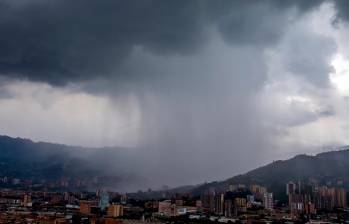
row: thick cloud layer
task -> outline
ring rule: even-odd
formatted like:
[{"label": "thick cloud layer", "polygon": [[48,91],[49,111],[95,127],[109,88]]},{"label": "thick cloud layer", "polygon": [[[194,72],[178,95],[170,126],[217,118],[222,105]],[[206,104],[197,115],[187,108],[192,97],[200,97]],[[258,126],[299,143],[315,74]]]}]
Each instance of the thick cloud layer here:
[{"label": "thick cloud layer", "polygon": [[[292,10],[302,13],[318,6],[321,1],[200,1],[196,0],[188,1],[183,0],[177,1],[118,1],[113,0],[101,1],[90,0],[84,1],[55,1],[33,0],[10,1],[5,0],[0,3],[0,28],[1,32],[0,43],[0,72],[5,75],[23,77],[36,81],[44,81],[53,84],[63,84],[69,81],[91,79],[102,76],[109,76],[118,77],[121,81],[133,78],[126,74],[121,74],[116,69],[127,58],[134,47],[140,46],[157,54],[192,54],[200,50],[201,46],[205,43],[211,29],[218,29],[224,40],[237,45],[258,45],[263,46],[275,43],[280,37],[291,20],[296,18],[298,14],[289,14]],[[340,12],[338,16],[345,18],[345,12]]]}]

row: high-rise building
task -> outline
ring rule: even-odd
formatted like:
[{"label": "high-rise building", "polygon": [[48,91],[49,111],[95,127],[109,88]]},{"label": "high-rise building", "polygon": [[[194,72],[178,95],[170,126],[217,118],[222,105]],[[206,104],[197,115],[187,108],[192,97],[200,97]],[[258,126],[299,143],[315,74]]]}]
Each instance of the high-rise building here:
[{"label": "high-rise building", "polygon": [[239,212],[246,212],[247,208],[247,203],[246,198],[242,197],[236,197],[234,200],[234,211],[235,215]]},{"label": "high-rise building", "polygon": [[303,196],[304,198],[304,213],[308,215],[311,214],[316,214],[316,210],[315,205],[312,201],[311,195],[307,194]]},{"label": "high-rise building", "polygon": [[252,185],[251,184],[250,189],[251,193],[254,195],[255,199],[259,200],[263,200],[264,194],[267,193],[267,189],[266,188],[259,185],[254,185],[256,184]]},{"label": "high-rise building", "polygon": [[211,189],[211,190],[205,192],[202,196],[202,205],[203,209],[211,213],[214,213],[215,211],[215,191]]},{"label": "high-rise building", "polygon": [[87,201],[80,201],[80,213],[86,215],[90,215],[91,213],[91,203]]},{"label": "high-rise building", "polygon": [[287,195],[294,194],[296,193],[296,189],[297,187],[295,183],[291,181],[287,183],[286,186],[286,193]]},{"label": "high-rise building", "polygon": [[256,194],[262,194],[262,195],[267,192],[267,189],[266,188],[259,185],[253,184],[255,185],[251,185],[250,188],[251,193]]},{"label": "high-rise building", "polygon": [[263,202],[264,207],[265,209],[272,210],[273,208],[273,194],[271,193],[264,193]]},{"label": "high-rise building", "polygon": [[233,217],[234,214],[233,209],[233,205],[232,200],[228,199],[229,200],[225,200],[224,203],[224,216],[227,217]]},{"label": "high-rise building", "polygon": [[289,207],[291,214],[299,214],[304,212],[304,201],[302,195],[297,194],[293,193],[291,194],[289,194]]},{"label": "high-rise building", "polygon": [[23,198],[23,206],[31,207],[32,205],[31,195],[27,194],[25,194]]},{"label": "high-rise building", "polygon": [[173,212],[172,205],[170,200],[164,200],[166,201],[159,202],[158,210],[159,214],[166,216],[173,216]]},{"label": "high-rise building", "polygon": [[106,209],[108,207],[109,203],[109,195],[108,193],[104,191],[100,191],[99,196],[99,206],[101,209],[102,210]]},{"label": "high-rise building", "polygon": [[108,208],[107,212],[108,216],[113,217],[118,217],[123,216],[123,206],[118,204],[112,204],[108,206]]},{"label": "high-rise building", "polygon": [[235,191],[239,188],[238,187],[237,185],[229,185],[229,189],[227,189],[231,192]]},{"label": "high-rise building", "polygon": [[332,187],[330,188],[326,186],[325,186],[318,187],[315,197],[315,200],[316,208],[320,210],[331,210],[334,208],[343,208],[347,207],[347,205],[346,190],[342,188],[338,188]]},{"label": "high-rise building", "polygon": [[247,195],[247,202],[253,203],[254,201],[255,203],[255,199],[254,195]]},{"label": "high-rise building", "polygon": [[336,207],[343,208],[347,207],[347,197],[346,190],[343,188],[335,188],[335,201],[334,206]]},{"label": "high-rise building", "polygon": [[220,193],[222,194],[217,194],[215,197],[215,213],[219,215],[223,215],[224,213],[224,194]]}]

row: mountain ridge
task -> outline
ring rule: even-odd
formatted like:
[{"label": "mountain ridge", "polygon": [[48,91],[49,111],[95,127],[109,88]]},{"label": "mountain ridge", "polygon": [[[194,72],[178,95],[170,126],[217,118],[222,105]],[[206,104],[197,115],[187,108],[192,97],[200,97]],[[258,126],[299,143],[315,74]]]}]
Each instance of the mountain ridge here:
[{"label": "mountain ridge", "polygon": [[104,184],[96,183],[95,186],[86,186],[86,189],[91,189],[101,187],[115,188],[119,190],[125,190],[128,184],[135,186],[138,185],[132,182],[144,181],[144,177],[142,177],[129,167],[125,160],[136,161],[137,159],[132,151],[122,147],[112,147],[92,148],[77,146],[70,146],[63,144],[59,144],[44,142],[35,142],[29,139],[16,137],[16,139],[6,135],[0,135],[0,162],[1,164],[0,177],[23,179],[28,179],[37,183],[44,182],[58,182],[63,179],[72,182],[88,182],[92,179],[102,179],[106,182]]},{"label": "mountain ridge", "polygon": [[[24,177],[28,176],[28,172],[35,178],[59,179],[63,177],[66,178],[75,178],[87,176],[87,179],[93,177],[93,175],[105,177],[116,180],[108,183],[109,187],[115,186],[118,191],[119,185],[123,185],[123,189],[127,189],[128,192],[140,189],[130,187],[133,178],[145,180],[147,178],[138,175],[139,170],[133,164],[137,164],[144,163],[143,158],[121,147],[112,147],[92,148],[44,142],[35,142],[29,139],[21,138],[13,138],[9,136],[3,135],[0,138],[0,164],[7,164],[8,167],[0,171],[1,177],[10,173]],[[275,161],[242,174],[236,175],[221,181],[215,181],[194,185],[179,186],[175,188],[149,192],[142,192],[141,196],[145,196],[159,197],[159,193],[170,192],[189,192],[195,195],[199,195],[210,188],[214,188],[220,191],[225,191],[232,184],[258,184],[266,187],[278,197],[282,198],[285,191],[285,184],[289,181],[314,181],[320,184],[335,185],[339,185],[349,189],[349,146],[342,146],[334,150],[319,153],[315,155],[300,154],[288,159]],[[19,169],[10,164],[21,165]],[[30,169],[34,169],[35,173],[30,173]],[[132,184],[138,187],[138,184]],[[84,149],[84,153],[80,152]],[[11,171],[7,173],[7,169]],[[119,184],[124,181],[125,183]]]},{"label": "mountain ridge", "polygon": [[203,184],[192,188],[191,193],[195,195],[199,195],[210,189],[214,188],[219,191],[224,191],[228,189],[231,184],[246,184],[244,185],[258,184],[267,187],[268,191],[273,192],[276,197],[277,198],[282,201],[286,200],[285,186],[288,181],[298,181],[307,182],[312,181],[321,185],[340,186],[349,189],[349,146],[342,146],[339,150],[319,153],[315,155],[311,155],[301,154],[285,160],[278,160],[247,172],[246,173],[237,175],[222,181],[215,181]]},{"label": "mountain ridge", "polygon": [[349,146],[344,146],[335,150],[319,153],[315,155],[300,154],[284,160],[277,160],[270,163],[254,169],[242,174],[236,175],[221,181],[215,181],[194,185],[179,187],[168,190],[159,191],[158,194],[155,192],[145,192],[137,197],[144,198],[160,197],[165,193],[190,193],[195,196],[199,196],[212,189],[223,192],[229,188],[229,185],[240,184],[250,185],[253,184],[258,184],[267,188],[270,193],[271,191],[280,202],[287,202],[286,191],[286,183],[289,181],[298,181],[307,182],[312,181],[322,185],[338,186],[343,187],[349,190]]}]

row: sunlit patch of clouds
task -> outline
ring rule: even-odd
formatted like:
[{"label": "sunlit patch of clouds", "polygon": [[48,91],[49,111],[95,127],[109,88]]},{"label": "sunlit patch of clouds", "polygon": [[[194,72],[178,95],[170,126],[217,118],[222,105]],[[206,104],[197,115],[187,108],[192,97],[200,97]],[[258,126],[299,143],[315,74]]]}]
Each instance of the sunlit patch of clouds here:
[{"label": "sunlit patch of clouds", "polygon": [[344,58],[344,56],[340,54],[337,54],[333,59],[331,64],[334,68],[334,72],[330,74],[330,78],[331,82],[338,91],[341,96],[349,97],[349,59]]}]

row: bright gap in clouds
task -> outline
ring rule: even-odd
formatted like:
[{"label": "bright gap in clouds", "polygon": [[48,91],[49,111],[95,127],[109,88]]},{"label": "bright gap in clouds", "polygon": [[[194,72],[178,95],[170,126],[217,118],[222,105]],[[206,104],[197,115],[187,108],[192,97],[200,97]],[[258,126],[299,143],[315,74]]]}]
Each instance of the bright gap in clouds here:
[{"label": "bright gap in clouds", "polygon": [[345,58],[340,54],[337,54],[332,61],[331,64],[334,68],[334,72],[330,74],[330,78],[331,82],[335,87],[338,91],[340,95],[345,96],[349,96],[349,60]]},{"label": "bright gap in clouds", "polygon": [[0,134],[6,134],[14,137],[18,136],[32,139],[36,141],[42,141],[62,143],[72,145],[79,145],[91,147],[112,146],[116,145],[121,146],[135,146],[137,143],[137,133],[140,116],[136,100],[133,96],[126,96],[119,100],[114,99],[111,101],[108,97],[91,94],[73,90],[68,87],[64,88],[53,87],[47,84],[22,81],[16,81],[0,87],[0,91],[5,97],[0,98]]}]

